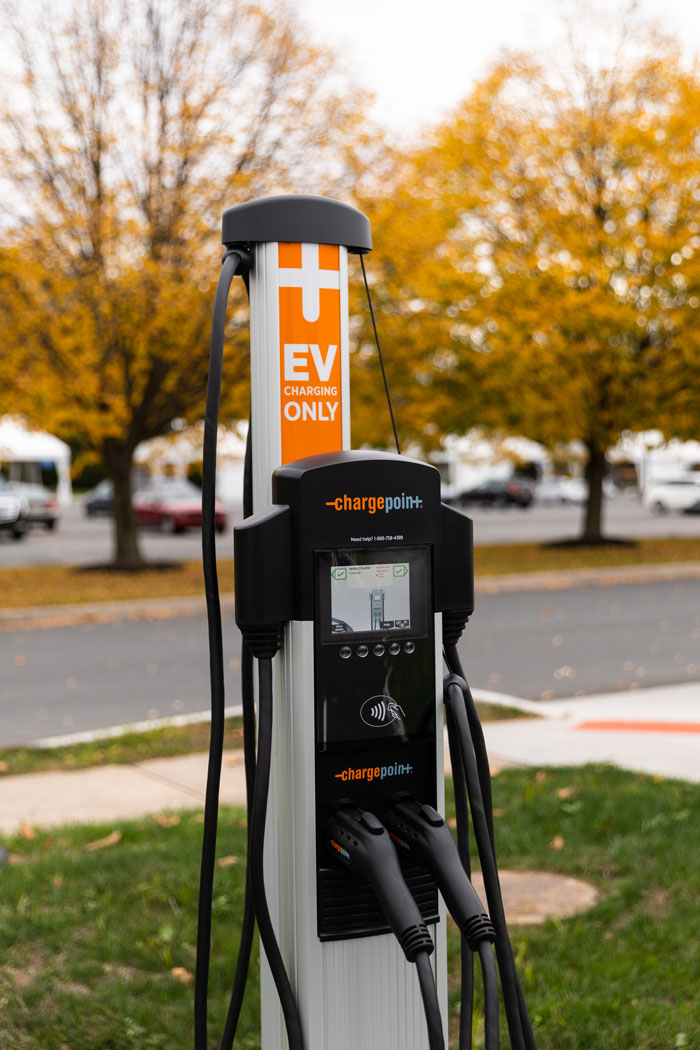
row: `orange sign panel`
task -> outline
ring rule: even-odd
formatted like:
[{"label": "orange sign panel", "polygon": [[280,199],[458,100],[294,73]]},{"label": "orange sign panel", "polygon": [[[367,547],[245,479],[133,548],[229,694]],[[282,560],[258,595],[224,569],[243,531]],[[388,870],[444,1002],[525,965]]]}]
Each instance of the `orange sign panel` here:
[{"label": "orange sign panel", "polygon": [[293,243],[279,243],[279,295],[281,444],[281,462],[285,463],[314,454],[342,449],[340,274],[339,250],[337,246]]}]

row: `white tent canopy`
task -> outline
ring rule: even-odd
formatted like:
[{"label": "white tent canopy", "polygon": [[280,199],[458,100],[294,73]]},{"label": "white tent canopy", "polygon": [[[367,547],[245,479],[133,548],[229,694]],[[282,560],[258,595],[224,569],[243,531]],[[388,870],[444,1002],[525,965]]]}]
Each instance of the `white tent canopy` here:
[{"label": "white tent canopy", "polygon": [[39,470],[40,464],[53,463],[58,476],[57,495],[59,504],[63,506],[70,504],[72,500],[72,488],[70,472],[71,452],[67,444],[49,433],[30,427],[21,416],[6,416],[0,418],[0,462],[8,466],[10,480],[22,480],[24,465],[28,466],[30,480],[40,480]]},{"label": "white tent canopy", "polygon": [[[152,477],[167,475],[184,476],[190,464],[201,464],[203,443],[203,421],[194,426],[180,429],[174,432],[142,442],[135,448],[134,459],[136,466],[146,468]],[[247,422],[239,422],[229,426],[220,425],[218,430],[216,480],[217,497],[227,503],[236,504],[242,500],[243,476],[247,428]]]}]

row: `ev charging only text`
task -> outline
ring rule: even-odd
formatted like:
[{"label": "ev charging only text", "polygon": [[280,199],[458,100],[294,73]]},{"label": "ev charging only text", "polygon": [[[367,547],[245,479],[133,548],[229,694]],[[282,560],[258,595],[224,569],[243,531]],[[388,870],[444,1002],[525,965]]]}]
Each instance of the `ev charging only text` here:
[{"label": "ev charging only text", "polygon": [[[332,371],[338,347],[332,344],[328,345],[324,354],[318,344],[307,344],[285,343],[283,348],[284,378],[285,385],[283,389],[284,396],[291,399],[286,402],[283,410],[285,418],[291,422],[312,420],[310,421],[333,422],[339,407],[338,386],[328,384]],[[309,358],[310,356],[318,379],[317,383],[310,381]]]}]

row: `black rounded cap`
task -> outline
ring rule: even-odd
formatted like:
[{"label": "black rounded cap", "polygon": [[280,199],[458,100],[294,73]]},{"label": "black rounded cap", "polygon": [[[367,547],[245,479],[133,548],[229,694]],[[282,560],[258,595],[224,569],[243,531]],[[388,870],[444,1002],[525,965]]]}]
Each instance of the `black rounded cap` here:
[{"label": "black rounded cap", "polygon": [[282,195],[251,200],[224,211],[222,225],[222,243],[228,246],[245,246],[262,242],[318,243],[343,245],[351,252],[362,254],[372,249],[370,222],[363,213],[351,206],[331,198],[307,195]]}]

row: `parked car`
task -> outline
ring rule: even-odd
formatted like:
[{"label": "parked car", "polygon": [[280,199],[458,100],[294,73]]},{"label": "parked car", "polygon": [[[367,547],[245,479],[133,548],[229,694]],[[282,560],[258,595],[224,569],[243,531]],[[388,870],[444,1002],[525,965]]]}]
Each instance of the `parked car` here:
[{"label": "parked car", "polygon": [[542,480],[537,483],[534,492],[534,496],[537,503],[547,504],[560,503],[584,503],[587,497],[587,484],[581,479],[561,476]]},{"label": "parked car", "polygon": [[642,499],[643,504],[653,513],[660,514],[675,512],[700,513],[700,483],[691,479],[675,479],[652,484],[645,488]]},{"label": "parked car", "polygon": [[462,492],[457,500],[458,504],[465,506],[474,504],[492,507],[514,505],[524,509],[530,506],[533,500],[533,486],[529,479],[519,478],[512,478],[504,480],[484,480],[472,488]]},{"label": "parked car", "polygon": [[85,514],[89,517],[93,517],[101,515],[111,515],[113,510],[113,482],[109,479],[104,479],[84,496],[83,509]]},{"label": "parked car", "polygon": [[[189,482],[181,481],[150,485],[134,494],[133,503],[137,524],[147,526],[156,526],[167,532],[180,533],[191,527],[201,527],[202,521],[201,490]],[[227,525],[227,514],[218,503],[215,508],[215,527],[217,532],[222,532]]]},{"label": "parked car", "polygon": [[25,516],[28,524],[41,524],[50,530],[55,530],[59,520],[59,513],[57,495],[41,484],[18,482],[10,482],[10,488],[17,493],[25,502]]},{"label": "parked car", "polygon": [[8,531],[14,540],[20,540],[26,533],[28,526],[25,514],[26,504],[20,494],[14,491],[4,478],[0,478],[0,530]]}]

